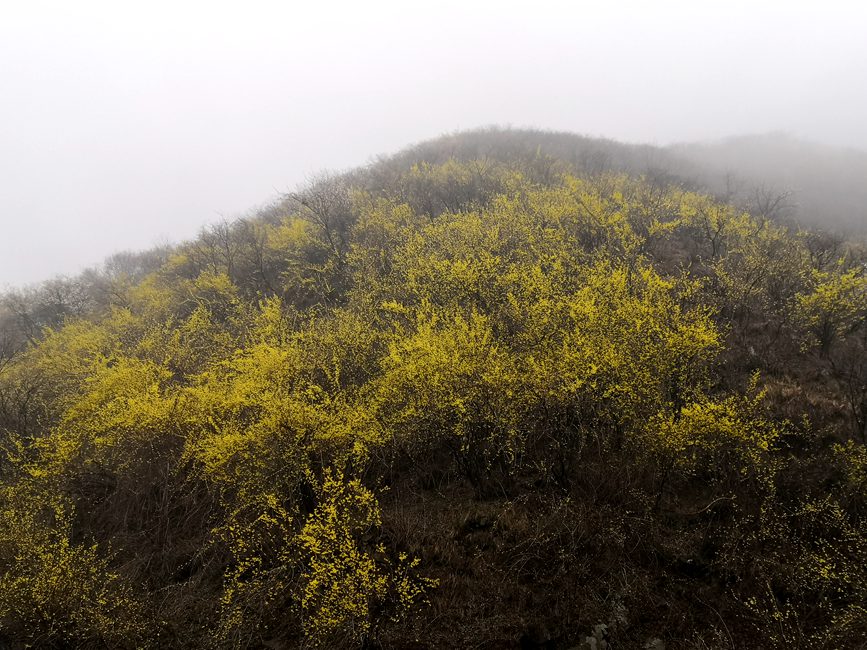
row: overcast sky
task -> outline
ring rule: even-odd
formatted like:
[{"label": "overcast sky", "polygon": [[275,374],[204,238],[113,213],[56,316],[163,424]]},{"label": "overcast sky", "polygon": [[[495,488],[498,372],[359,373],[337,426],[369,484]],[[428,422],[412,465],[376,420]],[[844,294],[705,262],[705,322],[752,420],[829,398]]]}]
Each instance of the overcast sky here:
[{"label": "overcast sky", "polygon": [[291,188],[316,170],[345,168],[444,132],[492,124],[540,127],[658,144],[780,129],[818,141],[867,149],[867,2],[810,2],[518,2],[292,2],[165,2],[0,0],[0,287],[35,281],[97,264],[109,253],[192,237],[204,223],[241,214]]}]

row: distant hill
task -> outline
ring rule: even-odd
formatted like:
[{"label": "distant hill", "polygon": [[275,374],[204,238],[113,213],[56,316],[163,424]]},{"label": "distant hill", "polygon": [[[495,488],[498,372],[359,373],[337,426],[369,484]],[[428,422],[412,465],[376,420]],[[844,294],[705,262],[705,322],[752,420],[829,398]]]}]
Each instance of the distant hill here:
[{"label": "distant hill", "polygon": [[780,133],[741,136],[713,142],[684,143],[665,147],[643,144],[633,144],[563,132],[520,129],[487,128],[445,135],[411,146],[395,155],[383,158],[368,171],[375,176],[387,169],[397,170],[418,162],[437,164],[449,159],[470,160],[483,158],[527,160],[540,155],[568,163],[579,173],[621,172],[679,184],[691,189],[703,190],[755,212],[772,210],[774,217],[792,219],[800,223],[832,230],[859,231],[867,228],[867,152],[818,144]]},{"label": "distant hill", "polygon": [[743,136],[712,143],[693,143],[674,146],[668,150],[679,160],[674,170],[717,193],[735,192],[745,198],[755,200],[757,192],[767,198],[788,195],[781,209],[805,223],[834,229],[863,230],[867,225],[867,152],[851,149],[841,149],[805,141],[783,134],[773,133],[764,135]]}]

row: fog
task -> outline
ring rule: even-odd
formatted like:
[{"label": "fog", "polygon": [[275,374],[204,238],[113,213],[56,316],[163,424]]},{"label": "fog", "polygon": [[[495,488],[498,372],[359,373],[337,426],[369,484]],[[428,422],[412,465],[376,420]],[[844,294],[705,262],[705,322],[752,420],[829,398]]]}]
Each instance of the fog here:
[{"label": "fog", "polygon": [[664,144],[778,130],[830,145],[867,149],[867,5],[851,2],[794,3],[790,2],[479,2],[395,3],[259,2],[2,2],[0,32],[0,287],[38,281],[58,273],[74,273],[120,249],[138,249],[193,236],[203,224],[243,213],[291,188],[321,168],[340,169],[365,163],[369,158],[442,133],[489,124],[542,127],[635,142]]}]

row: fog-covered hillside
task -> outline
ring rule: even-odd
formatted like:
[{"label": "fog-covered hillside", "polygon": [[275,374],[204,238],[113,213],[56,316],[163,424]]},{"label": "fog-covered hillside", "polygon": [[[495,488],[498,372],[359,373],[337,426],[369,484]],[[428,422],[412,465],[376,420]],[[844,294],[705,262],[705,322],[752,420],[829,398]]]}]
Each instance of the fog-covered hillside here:
[{"label": "fog-covered hillside", "polygon": [[867,152],[853,149],[841,149],[803,141],[782,133],[733,138],[715,143],[678,145],[669,150],[684,161],[675,164],[676,171],[720,194],[731,193],[757,208],[765,206],[777,215],[794,217],[803,223],[826,228],[863,232],[867,227]]},{"label": "fog-covered hillside", "polygon": [[667,147],[631,144],[561,132],[490,128],[444,136],[411,147],[391,159],[396,165],[422,161],[439,164],[452,157],[460,160],[519,156],[526,159],[541,154],[570,164],[585,173],[611,171],[642,175],[706,191],[758,213],[830,230],[855,233],[867,231],[867,152],[818,144],[780,133],[734,137],[720,141],[679,144]]}]

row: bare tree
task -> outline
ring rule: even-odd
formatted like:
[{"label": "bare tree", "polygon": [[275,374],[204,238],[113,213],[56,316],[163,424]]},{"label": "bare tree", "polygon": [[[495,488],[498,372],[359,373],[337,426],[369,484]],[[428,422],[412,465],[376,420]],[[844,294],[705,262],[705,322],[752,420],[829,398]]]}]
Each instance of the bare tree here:
[{"label": "bare tree", "polygon": [[778,191],[764,184],[760,184],[753,189],[748,205],[748,209],[754,216],[765,219],[778,220],[790,217],[795,207],[793,200],[793,192],[789,190],[783,191]]},{"label": "bare tree", "polygon": [[352,218],[349,190],[343,177],[330,173],[324,173],[313,177],[299,190],[286,195],[286,199],[297,208],[301,216],[318,227],[340,265],[342,264],[348,243],[348,233]]}]

